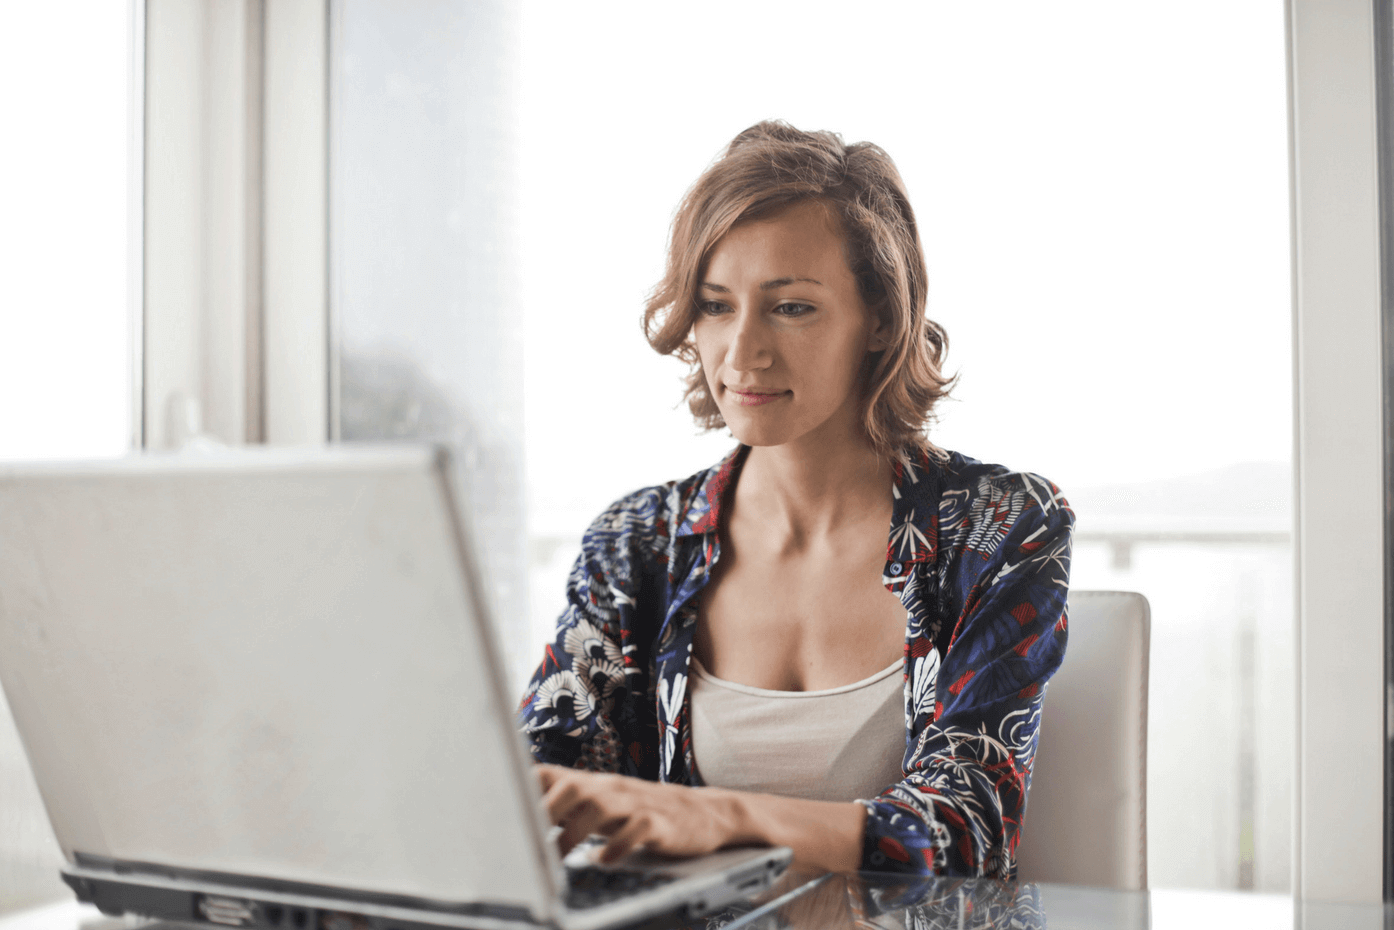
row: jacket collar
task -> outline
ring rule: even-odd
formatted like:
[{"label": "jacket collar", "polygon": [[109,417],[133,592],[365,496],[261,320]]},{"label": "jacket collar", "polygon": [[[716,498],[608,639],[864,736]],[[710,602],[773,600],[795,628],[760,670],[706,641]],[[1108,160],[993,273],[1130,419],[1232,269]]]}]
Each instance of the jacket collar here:
[{"label": "jacket collar", "polygon": [[[932,562],[937,553],[938,481],[934,481],[939,469],[927,451],[915,450],[894,464],[893,510],[886,561],[907,563]],[[680,537],[714,533],[718,530],[727,492],[735,483],[751,448],[740,444],[717,465],[707,471],[692,497],[676,535]]]},{"label": "jacket collar", "polygon": [[720,513],[727,490],[732,487],[749,453],[750,446],[739,445],[716,466],[708,470],[692,498],[683,520],[677,531],[677,537],[715,533],[720,525]]}]

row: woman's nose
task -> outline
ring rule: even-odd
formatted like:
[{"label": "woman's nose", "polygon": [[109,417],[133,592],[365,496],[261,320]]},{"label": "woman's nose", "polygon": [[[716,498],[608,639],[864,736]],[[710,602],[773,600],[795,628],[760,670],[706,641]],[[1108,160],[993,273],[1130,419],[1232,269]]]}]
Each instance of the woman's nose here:
[{"label": "woman's nose", "polygon": [[734,371],[759,370],[768,367],[772,359],[766,328],[758,314],[741,311],[737,316],[726,355],[726,365]]}]

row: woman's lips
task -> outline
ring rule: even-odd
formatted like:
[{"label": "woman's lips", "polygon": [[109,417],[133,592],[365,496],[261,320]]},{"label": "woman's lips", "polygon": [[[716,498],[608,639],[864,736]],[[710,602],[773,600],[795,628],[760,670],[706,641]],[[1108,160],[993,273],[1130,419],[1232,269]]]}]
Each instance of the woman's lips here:
[{"label": "woman's lips", "polygon": [[773,392],[759,391],[745,391],[727,387],[728,391],[735,396],[737,402],[743,406],[758,406],[773,402],[788,393],[784,391]]}]

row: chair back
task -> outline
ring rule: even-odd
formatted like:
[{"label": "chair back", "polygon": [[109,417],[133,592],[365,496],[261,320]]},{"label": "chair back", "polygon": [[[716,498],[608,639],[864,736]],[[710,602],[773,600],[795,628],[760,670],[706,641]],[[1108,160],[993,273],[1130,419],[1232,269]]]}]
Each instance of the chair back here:
[{"label": "chair back", "polygon": [[1018,879],[1129,890],[1147,889],[1146,806],[1147,709],[1150,613],[1146,597],[1132,592],[1072,591],[1068,599],[1068,642],[1065,661],[1048,684],[1026,813],[1017,854]]}]

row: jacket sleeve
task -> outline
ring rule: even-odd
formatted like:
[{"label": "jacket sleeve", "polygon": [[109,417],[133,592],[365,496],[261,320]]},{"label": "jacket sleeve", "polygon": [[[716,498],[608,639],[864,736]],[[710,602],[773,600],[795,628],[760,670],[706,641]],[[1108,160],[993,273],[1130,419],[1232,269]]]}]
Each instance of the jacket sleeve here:
[{"label": "jacket sleeve", "polygon": [[1014,878],[1016,849],[1026,802],[1047,681],[1063,660],[1067,636],[1066,603],[1073,513],[1053,485],[1033,475],[1000,475],[981,486],[972,519],[963,521],[950,551],[940,590],[941,612],[955,624],[942,662],[932,649],[910,669],[915,712],[909,735],[904,780],[864,803],[868,812],[861,867],[867,871]]},{"label": "jacket sleeve", "polygon": [[645,599],[646,561],[657,524],[658,493],[639,492],[615,503],[591,524],[567,582],[567,604],[558,621],[553,641],[545,647],[543,659],[526,689],[518,713],[518,724],[528,741],[535,761],[645,777],[652,766],[653,712],[645,698],[647,657],[637,642],[643,639],[635,629],[643,625],[636,607]]}]

